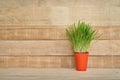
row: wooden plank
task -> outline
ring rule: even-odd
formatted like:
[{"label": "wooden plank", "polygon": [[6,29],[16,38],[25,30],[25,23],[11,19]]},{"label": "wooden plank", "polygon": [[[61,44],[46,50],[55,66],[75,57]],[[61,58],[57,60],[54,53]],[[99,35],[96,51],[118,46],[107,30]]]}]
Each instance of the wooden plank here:
[{"label": "wooden plank", "polygon": [[112,57],[113,59],[113,67],[118,68],[120,68],[120,57],[118,56],[114,57]]},{"label": "wooden plank", "polygon": [[[66,32],[66,27],[43,27],[33,26],[33,27],[31,26],[27,27],[25,26],[21,27],[23,26],[19,27],[12,27],[8,26],[10,27],[0,27],[0,40],[65,40],[67,39]],[[102,36],[98,39],[103,40],[120,40],[120,27],[113,27],[101,26],[97,26],[93,28],[99,31],[97,32],[100,34],[97,34]]]},{"label": "wooden plank", "polygon": [[120,70],[118,69],[100,69],[92,68],[88,68],[87,71],[83,72],[79,71],[81,72],[79,72],[72,68],[47,68],[48,69],[41,68],[43,69],[35,68],[1,68],[0,71],[0,79],[3,80],[55,80],[53,79],[58,80],[80,80],[78,79],[85,80],[119,80],[120,78]]},{"label": "wooden plank", "polygon": [[110,39],[114,38],[114,40],[119,40],[120,38],[120,27],[119,26],[117,27],[113,27],[113,25],[110,29],[110,37],[111,35]]},{"label": "wooden plank", "polygon": [[33,55],[31,54],[36,55],[40,55],[44,54],[48,55],[56,53],[56,48],[55,50],[56,44],[55,46],[55,41],[0,41],[0,54],[3,55]]},{"label": "wooden plank", "polygon": [[[120,4],[119,0],[114,0],[116,1],[110,0],[109,1],[109,2],[106,0],[98,1],[94,0],[88,1],[90,0],[80,0],[76,1],[72,0],[68,1],[70,0],[51,0],[52,1],[47,0],[43,1],[37,0],[33,1],[35,0],[25,1],[13,0],[11,1],[0,1],[0,21],[0,25],[65,25],[70,24],[76,21],[80,20],[85,21],[94,25],[102,25],[107,26],[116,25],[120,25],[119,21],[120,21],[119,13],[120,15],[119,2]],[[86,14],[87,12],[87,16]],[[107,4],[104,4],[105,3]]]},{"label": "wooden plank", "polygon": [[110,43],[111,47],[111,51],[113,55],[118,54],[120,54],[120,41],[118,40],[114,40],[116,41],[111,41]]},{"label": "wooden plank", "polygon": [[[47,25],[64,25],[68,24],[69,20],[69,8],[67,7],[50,7],[46,6],[42,7],[34,6],[27,7],[19,6],[19,8],[13,7],[11,9],[10,5],[9,7],[4,7],[3,5],[2,9],[0,6],[0,12],[1,10],[0,16],[1,14],[0,19],[0,25],[42,25],[40,26]],[[20,3],[23,4],[25,3]],[[26,2],[25,4],[27,5]],[[8,4],[9,6],[9,3]]]},{"label": "wooden plank", "polygon": [[[73,56],[0,56],[0,67],[3,68],[8,68],[12,67],[11,68],[19,67],[23,68],[21,67],[34,68],[70,68],[75,67],[75,63],[74,58]],[[89,56],[88,67],[91,68],[120,68],[120,63],[119,65],[120,61],[120,56]]]},{"label": "wooden plank", "polygon": [[[1,10],[0,15],[1,15],[0,18],[0,25],[49,25],[51,24],[51,20],[50,16],[51,8],[49,7],[33,7],[35,6],[27,7],[18,7],[20,8],[10,7],[9,4],[10,3],[4,2],[7,3],[9,7],[3,7],[1,8],[0,6],[0,12]],[[27,5],[26,2],[25,4]]]},{"label": "wooden plank", "polygon": [[56,27],[38,27],[34,26],[36,27],[11,27],[13,28],[9,27],[0,27],[0,40],[46,40],[50,39],[48,40],[59,39],[67,39],[66,35],[66,31],[64,26],[63,28],[58,27],[60,28]]},{"label": "wooden plank", "polygon": [[[46,0],[47,3],[44,2],[46,1],[39,1],[38,5],[39,3],[40,6],[44,6],[42,5],[47,6],[47,5],[50,6],[54,6],[55,8],[56,5],[59,6],[71,7],[78,6],[76,7],[81,6],[89,6],[90,7],[94,5],[95,6],[99,5],[100,6],[101,5],[105,5],[107,4],[103,4],[107,2],[106,0],[102,1],[98,1],[94,0],[91,1],[87,0],[77,0],[79,1],[69,0],[71,1],[67,0],[63,1],[65,0],[58,1],[60,0],[54,0],[48,1],[50,0]],[[110,0],[110,1],[111,1],[112,0]],[[114,2],[114,1],[113,0],[113,2]],[[108,3],[109,3],[109,2],[108,1]],[[102,7],[103,6],[101,6],[101,7]]]},{"label": "wooden plank", "polygon": [[[100,25],[105,26],[111,26],[109,25],[110,19],[109,21],[110,18],[108,17],[110,17],[108,13],[109,11],[109,7],[101,8],[100,6],[86,5],[81,5],[83,6],[78,6],[70,7],[70,21],[71,23],[79,20],[87,22],[94,25],[97,25],[102,26]],[[87,12],[87,16],[86,14]]]},{"label": "wooden plank", "polygon": [[117,54],[112,54],[112,49],[111,48],[112,44],[111,46],[111,41],[115,42],[117,40],[95,40],[97,41],[93,41],[93,43],[91,45],[89,50],[90,54],[95,55],[120,55],[118,52],[118,54],[116,53]]},{"label": "wooden plank", "polygon": [[95,28],[98,32],[99,37],[100,35],[99,39],[102,40],[113,40],[115,39],[111,36],[109,35],[114,32],[109,30],[112,28],[109,26],[103,26],[105,27],[97,26],[99,27],[94,27],[94,30]]},{"label": "wooden plank", "polygon": [[[32,41],[31,40],[29,41],[0,41],[0,55],[73,55],[73,50],[69,41],[67,40],[52,40],[50,41],[48,40],[44,41],[46,40],[34,41],[36,40]],[[92,45],[90,46],[89,53],[91,55],[120,55],[120,52],[119,45],[118,45],[120,41],[119,40],[95,40],[97,41],[93,41]],[[115,44],[115,49],[114,47]],[[117,43],[115,42],[117,41]],[[117,46],[117,50],[116,48]],[[114,52],[115,51],[117,52]]]},{"label": "wooden plank", "polygon": [[[116,1],[110,4],[112,4],[112,5],[109,10],[110,22],[109,20],[110,24],[110,25],[114,26],[115,25],[120,25],[120,21],[119,23],[120,19],[120,15],[118,14],[120,14],[120,10],[118,5],[120,5],[120,1]],[[117,2],[118,2],[118,3],[117,4]]]},{"label": "wooden plank", "polygon": [[27,28],[23,27],[25,28],[15,28],[9,29],[11,28],[5,29],[0,29],[0,40],[34,40],[49,39],[55,39],[55,29],[53,28],[54,29],[50,28]]},{"label": "wooden plank", "polygon": [[14,8],[27,7],[33,7],[37,6],[37,2],[39,1],[35,0],[30,0],[26,1],[28,0],[24,1],[14,0],[8,1],[4,0],[6,1],[2,1],[0,0],[0,8]]}]

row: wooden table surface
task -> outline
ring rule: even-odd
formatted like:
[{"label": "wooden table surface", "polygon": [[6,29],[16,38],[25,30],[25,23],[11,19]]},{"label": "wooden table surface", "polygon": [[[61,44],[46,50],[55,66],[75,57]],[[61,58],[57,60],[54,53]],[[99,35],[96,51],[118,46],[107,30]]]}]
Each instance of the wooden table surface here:
[{"label": "wooden table surface", "polygon": [[120,80],[120,69],[104,69],[88,68],[89,69],[85,72],[77,71],[75,69],[71,68],[45,68],[40,69],[38,68],[0,68],[0,80]]}]

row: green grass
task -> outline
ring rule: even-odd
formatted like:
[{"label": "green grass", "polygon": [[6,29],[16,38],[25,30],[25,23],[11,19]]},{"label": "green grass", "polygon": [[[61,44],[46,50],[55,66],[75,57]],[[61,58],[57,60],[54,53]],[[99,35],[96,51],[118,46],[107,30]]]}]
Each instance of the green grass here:
[{"label": "green grass", "polygon": [[75,23],[67,27],[69,28],[66,29],[67,35],[69,39],[72,44],[74,51],[75,52],[88,52],[88,50],[93,39],[94,40],[96,37],[97,39],[97,31],[93,29],[91,25],[84,23],[86,22],[80,22],[80,21],[77,23]]}]

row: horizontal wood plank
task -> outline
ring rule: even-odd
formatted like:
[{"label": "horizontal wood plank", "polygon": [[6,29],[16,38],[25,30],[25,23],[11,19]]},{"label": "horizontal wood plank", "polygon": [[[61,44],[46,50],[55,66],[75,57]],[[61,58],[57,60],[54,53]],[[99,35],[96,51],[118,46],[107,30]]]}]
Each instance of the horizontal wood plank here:
[{"label": "horizontal wood plank", "polygon": [[[120,25],[119,20],[120,22],[120,18],[119,16],[120,12],[119,5],[119,0],[116,1],[110,0],[109,1],[108,3],[107,0],[102,1],[98,1],[80,0],[76,1],[72,0],[71,1],[65,0],[67,1],[62,0],[58,1],[59,0],[54,0],[50,1],[48,0],[42,1],[38,0],[24,1],[20,1],[13,0],[11,1],[0,1],[0,21],[0,25],[65,25],[70,24],[76,21],[77,20],[82,20],[86,22],[90,23],[94,25]],[[108,4],[103,4],[106,3]],[[87,12],[87,16],[86,14]]]},{"label": "horizontal wood plank", "polygon": [[[3,68],[11,68],[9,67],[13,68],[17,67],[22,68],[22,67],[31,68],[70,68],[75,67],[75,63],[74,58],[73,56],[0,56],[0,67]],[[120,63],[119,65],[120,61],[120,56],[89,56],[88,65],[89,68],[120,68]]]},{"label": "horizontal wood plank", "polygon": [[37,68],[0,68],[0,79],[3,80],[55,80],[53,79],[58,80],[80,80],[78,79],[83,80],[120,80],[120,69],[110,69],[94,68],[88,68],[87,71],[83,72],[79,71],[79,72],[74,69],[76,68],[41,68],[43,69]]},{"label": "horizontal wood plank", "polygon": [[[67,39],[66,32],[66,28],[68,27],[35,27],[37,26],[32,27],[28,26],[30,27],[0,27],[0,40],[65,40]],[[120,27],[108,27],[102,26],[98,26],[93,28],[96,29],[98,31],[98,35],[100,35],[99,41],[100,40],[120,40]]]},{"label": "horizontal wood plank", "polygon": [[[0,41],[0,55],[73,55],[73,50],[71,45],[69,41],[67,40],[54,40],[48,41],[50,40],[45,41],[43,40],[37,41],[33,40],[35,41]],[[120,40],[96,40],[94,41],[93,41],[91,45],[89,50],[88,50],[90,55],[120,55],[120,49],[119,44],[120,46]]]},{"label": "horizontal wood plank", "polygon": [[[38,41],[34,40],[30,41],[32,40],[28,41],[6,41],[8,40],[4,41],[5,40],[1,41],[0,42],[0,55],[73,55],[73,50],[71,45],[69,41],[67,40],[50,40],[52,41],[46,40],[42,40]],[[120,55],[120,40],[96,40],[94,41],[93,41],[90,47],[89,52],[90,55]]]}]

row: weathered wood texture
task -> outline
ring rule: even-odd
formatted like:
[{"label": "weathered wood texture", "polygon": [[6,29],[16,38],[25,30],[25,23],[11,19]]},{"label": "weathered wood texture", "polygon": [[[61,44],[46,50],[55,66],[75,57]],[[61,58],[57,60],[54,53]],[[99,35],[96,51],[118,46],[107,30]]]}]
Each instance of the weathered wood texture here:
[{"label": "weathered wood texture", "polygon": [[[70,41],[64,40],[56,40],[58,41],[54,40],[50,41],[49,40],[47,41],[43,40],[39,41],[35,41],[35,40],[33,41],[0,41],[0,55],[73,55],[73,50],[69,42]],[[92,55],[120,55],[120,40],[96,40],[98,41],[94,41],[89,50],[91,56]]]},{"label": "weathered wood texture", "polygon": [[[66,0],[0,0],[0,54],[1,58],[0,65],[2,67],[74,67],[72,55],[73,55],[73,51],[71,46],[67,39],[65,30],[67,27],[67,25],[75,22],[79,20],[84,21],[91,24],[95,26],[94,28],[98,30],[101,35],[102,35],[99,40],[94,40],[98,42],[93,43],[90,48],[90,55],[97,55],[95,56],[91,56],[89,62],[89,67],[119,68],[120,68],[120,64],[119,66],[120,60],[119,58],[120,54],[120,5],[120,0]],[[104,55],[104,58],[103,56],[101,57],[100,55]],[[59,61],[61,62],[59,65]],[[110,57],[107,56],[109,55]],[[119,56],[114,56],[117,55]],[[41,57],[44,56],[46,57]],[[112,63],[112,67],[111,66]]]},{"label": "weathered wood texture", "polygon": [[120,25],[120,11],[119,7],[120,3],[120,0],[98,0],[100,1],[96,0],[59,0],[22,0],[0,0],[0,25],[67,25],[74,22],[78,20],[82,20],[92,24],[95,25],[110,25],[108,26],[115,25]]},{"label": "weathered wood texture", "polygon": [[[0,56],[0,66],[1,68],[16,67],[24,67],[29,68],[27,67],[36,68],[56,68],[54,67],[59,68],[70,68],[75,67],[74,57],[72,56]],[[88,65],[89,68],[120,68],[120,56],[89,56]]]},{"label": "weathered wood texture", "polygon": [[[63,26],[59,27],[38,27],[34,26],[30,27],[25,27],[27,26],[23,27],[22,26],[20,27],[0,27],[0,40],[59,40],[63,39],[61,40],[67,39],[66,32],[66,27],[61,27]],[[103,40],[103,39],[106,40],[120,40],[120,29],[119,25],[118,27],[112,27],[98,26],[93,28],[97,30],[99,34],[97,34],[102,36],[98,39]]]},{"label": "weathered wood texture", "polygon": [[0,69],[0,80],[55,80],[53,79],[58,80],[120,80],[120,69],[102,69],[88,68],[86,72],[79,72],[72,68],[56,68],[52,69],[52,68],[45,69],[29,68],[4,68]]}]

